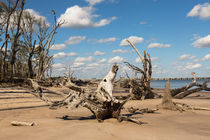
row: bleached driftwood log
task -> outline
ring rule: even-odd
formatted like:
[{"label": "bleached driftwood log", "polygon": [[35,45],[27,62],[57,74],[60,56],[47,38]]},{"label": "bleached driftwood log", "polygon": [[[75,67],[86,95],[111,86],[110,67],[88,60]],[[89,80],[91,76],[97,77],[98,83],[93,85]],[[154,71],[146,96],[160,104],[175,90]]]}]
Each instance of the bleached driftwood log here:
[{"label": "bleached driftwood log", "polygon": [[[46,98],[43,98],[43,94],[40,99],[41,99],[49,104],[51,110],[52,109],[56,109],[64,106],[68,106],[68,108],[71,108],[84,107],[90,110],[94,115],[99,122],[101,122],[106,119],[111,118],[116,118],[119,122],[124,121],[129,121],[134,122],[138,124],[143,124],[140,120],[129,117],[123,116],[120,114],[122,109],[124,105],[130,98],[127,98],[127,99],[123,101],[119,101],[112,96],[113,84],[113,82],[117,73],[118,69],[118,64],[114,64],[108,74],[103,79],[98,86],[97,90],[95,90],[95,91],[90,88],[81,86],[78,86],[71,82],[70,78],[65,86],[69,88],[70,91],[68,95],[62,100],[58,101],[54,101],[46,100]],[[41,96],[36,96],[39,97]]]},{"label": "bleached driftwood log", "polygon": [[16,126],[34,126],[36,124],[33,122],[23,122],[17,121],[13,121],[12,120],[11,125]]}]

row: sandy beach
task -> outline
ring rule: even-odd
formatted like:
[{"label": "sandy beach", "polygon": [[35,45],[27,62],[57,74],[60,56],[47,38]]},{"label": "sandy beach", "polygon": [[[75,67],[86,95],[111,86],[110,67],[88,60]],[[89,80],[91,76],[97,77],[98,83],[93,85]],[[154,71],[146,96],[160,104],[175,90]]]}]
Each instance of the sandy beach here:
[{"label": "sandy beach", "polygon": [[[119,123],[116,119],[110,119],[106,120],[102,123],[97,122],[97,120],[90,117],[92,115],[90,111],[84,108],[73,109],[61,108],[57,110],[50,110],[43,101],[36,99],[33,95],[29,94],[22,88],[15,87],[13,88],[0,88],[0,140],[23,140],[21,139],[30,140],[65,140],[69,139],[74,140],[111,140],[128,140],[126,139],[135,140],[188,140],[208,140],[210,136],[210,111],[186,111],[181,113],[177,111],[159,110],[155,113],[147,114],[138,114],[138,112],[132,116],[148,124],[139,125],[129,122],[123,122]],[[200,92],[199,93],[195,93],[185,99],[179,100],[174,100],[174,101],[200,107],[210,108],[210,93]],[[132,100],[126,103],[125,108],[121,113],[129,115],[127,108],[131,107],[146,108],[144,107],[152,108],[161,103],[161,99],[151,99],[142,101]],[[35,122],[36,126],[12,126],[11,121]],[[59,97],[55,95],[50,94],[47,96],[58,100]],[[118,92],[113,95],[117,96],[120,95],[119,88]],[[156,90],[156,92],[160,93],[164,92],[161,90]],[[62,118],[67,115],[66,119]],[[122,88],[120,91],[123,92]]]}]

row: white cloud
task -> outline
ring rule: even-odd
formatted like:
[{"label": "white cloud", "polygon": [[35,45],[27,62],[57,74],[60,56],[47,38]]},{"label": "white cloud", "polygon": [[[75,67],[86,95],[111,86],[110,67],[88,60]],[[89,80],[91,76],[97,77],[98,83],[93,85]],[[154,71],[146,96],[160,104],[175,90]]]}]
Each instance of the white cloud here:
[{"label": "white cloud", "polygon": [[113,54],[120,53],[120,54],[124,53],[128,53],[130,51],[127,50],[117,49],[112,51]]},{"label": "white cloud", "polygon": [[77,56],[77,54],[73,52],[69,53],[60,52],[56,54],[52,57],[59,59],[65,57]]},{"label": "white cloud", "polygon": [[203,4],[199,4],[194,6],[192,10],[186,15],[189,17],[193,17],[198,16],[202,19],[206,19],[210,18],[210,4],[209,3],[205,3]]},{"label": "white cloud", "polygon": [[206,55],[201,59],[204,60],[210,60],[210,54],[208,54]]},{"label": "white cloud", "polygon": [[66,44],[71,45],[79,44],[81,42],[87,38],[84,36],[73,36],[69,37],[70,38],[66,41],[65,42]]},{"label": "white cloud", "polygon": [[99,56],[106,54],[104,52],[96,51],[95,50],[94,55]]},{"label": "white cloud", "polygon": [[100,60],[99,59],[98,63],[105,63],[106,61],[106,59],[104,58]]},{"label": "white cloud", "polygon": [[155,43],[151,43],[146,47],[149,48],[168,48],[172,46],[169,44],[165,44]]},{"label": "white cloud", "polygon": [[153,57],[152,56],[151,61],[158,61],[160,59],[157,57]]},{"label": "white cloud", "polygon": [[81,67],[85,65],[85,63],[81,62],[74,62],[71,66],[71,68],[76,68]]},{"label": "white cloud", "polygon": [[91,56],[87,57],[77,57],[75,60],[75,62],[93,62],[94,60],[95,59]]},{"label": "white cloud", "polygon": [[86,65],[89,67],[96,67],[100,65],[97,63],[92,63],[90,64]]},{"label": "white cloud", "polygon": [[141,63],[141,61],[139,57],[138,57],[134,60],[138,63]]},{"label": "white cloud", "polygon": [[55,44],[49,49],[54,50],[61,50],[66,48],[66,45],[64,44]]},{"label": "white cloud", "polygon": [[[62,27],[73,28],[82,28],[99,27],[104,26],[110,24],[114,19],[115,21],[116,17],[114,17],[106,19],[101,19],[97,21],[95,19],[100,16],[98,15],[93,15],[94,9],[92,6],[88,7],[80,7],[77,5],[75,5],[75,6],[67,8],[64,14],[61,15],[58,19],[58,21],[65,21],[65,22],[62,26]],[[94,3],[97,4],[95,3],[97,2],[92,0],[92,4]],[[91,0],[89,0],[90,1],[91,3]]]},{"label": "white cloud", "polygon": [[131,43],[136,44],[143,42],[145,40],[141,37],[135,36],[130,36],[130,37],[122,40],[120,44],[120,46],[126,46],[130,45],[127,41],[128,39]]},{"label": "white cloud", "polygon": [[208,35],[202,38],[200,38],[191,44],[193,45],[193,46],[197,48],[210,48],[210,35]]},{"label": "white cloud", "polygon": [[148,23],[146,21],[142,21],[138,24],[142,24],[143,25]]},{"label": "white cloud", "polygon": [[56,63],[58,64],[54,64],[51,66],[55,69],[64,68],[65,66],[65,65],[61,63]]},{"label": "white cloud", "polygon": [[118,56],[116,56],[114,57],[109,59],[108,63],[120,63],[124,61],[124,59]]},{"label": "white cloud", "polygon": [[99,43],[108,43],[113,42],[117,40],[117,38],[113,37],[108,38],[96,39],[89,39],[88,42]]},{"label": "white cloud", "polygon": [[194,69],[199,68],[203,65],[199,64],[196,64],[188,63],[185,67],[185,69],[190,70]]},{"label": "white cloud", "polygon": [[103,2],[105,0],[84,0],[91,5],[95,5],[95,4]]},{"label": "white cloud", "polygon": [[180,56],[179,55],[178,60],[187,60],[195,58],[196,57],[188,54],[184,54]]}]

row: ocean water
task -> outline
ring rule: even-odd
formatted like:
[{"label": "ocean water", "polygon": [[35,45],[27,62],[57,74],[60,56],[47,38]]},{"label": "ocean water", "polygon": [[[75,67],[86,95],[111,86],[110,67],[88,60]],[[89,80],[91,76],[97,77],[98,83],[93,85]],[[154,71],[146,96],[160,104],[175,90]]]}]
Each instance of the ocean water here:
[{"label": "ocean water", "polygon": [[[193,82],[191,81],[193,80],[170,80],[170,87],[171,89],[178,88],[185,86]],[[164,88],[165,84],[167,81],[168,80],[151,80],[151,87],[154,88]],[[198,83],[202,84],[205,80],[201,79],[198,79],[197,82]],[[206,85],[208,85],[209,88],[210,86],[210,82]]]}]

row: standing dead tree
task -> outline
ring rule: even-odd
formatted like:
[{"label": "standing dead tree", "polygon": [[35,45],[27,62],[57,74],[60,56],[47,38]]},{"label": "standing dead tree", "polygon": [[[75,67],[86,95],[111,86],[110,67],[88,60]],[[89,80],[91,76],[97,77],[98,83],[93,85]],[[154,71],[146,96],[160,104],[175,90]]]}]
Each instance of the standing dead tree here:
[{"label": "standing dead tree", "polygon": [[51,13],[53,14],[54,18],[54,24],[50,32],[48,32],[48,28],[49,30],[47,23],[43,20],[40,19],[40,21],[38,23],[39,32],[37,34],[39,40],[39,44],[37,48],[39,53],[37,54],[39,54],[37,60],[38,58],[38,67],[36,77],[39,80],[43,79],[44,75],[44,74],[50,67],[51,61],[52,63],[53,56],[49,56],[49,50],[52,46],[54,42],[53,43],[53,38],[57,30],[64,22],[61,21],[57,22],[56,14],[55,11],[52,10]]},{"label": "standing dead tree", "polygon": [[11,22],[12,14],[14,14],[17,8],[20,1],[21,0],[16,0],[16,2],[14,2],[10,0],[6,1],[8,2],[2,1],[0,2],[0,6],[1,12],[0,10],[1,26],[2,26],[1,29],[1,36],[4,32],[5,35],[4,36],[5,38],[3,44],[2,44],[0,49],[2,53],[2,51],[4,47],[3,55],[1,59],[2,63],[1,61],[1,78],[3,79],[5,78],[6,66],[6,61],[8,50],[7,52],[8,46],[8,42],[10,38],[9,31],[9,27],[11,26]]},{"label": "standing dead tree", "polygon": [[193,71],[192,76],[193,74],[193,79],[192,83],[189,84],[180,88],[176,88],[171,90],[171,96],[174,98],[181,99],[193,93],[198,92],[203,90],[208,91],[210,91],[210,87],[206,86],[208,85],[206,84],[210,82],[210,80],[207,80],[205,81],[201,84],[197,83],[196,80],[197,82],[195,74]]},{"label": "standing dead tree", "polygon": [[[122,109],[125,104],[130,98],[128,98],[124,101],[120,101],[112,97],[111,93],[110,92],[110,88],[111,90],[113,85],[112,85],[118,70],[118,64],[114,64],[109,72],[105,77],[99,84],[97,90],[94,90],[90,88],[82,86],[78,86],[73,83],[69,80],[67,84],[64,86],[69,88],[70,92],[63,100],[57,101],[51,101],[47,99],[42,95],[43,96],[35,96],[38,97],[49,104],[51,109],[56,109],[64,106],[68,106],[70,108],[75,108],[80,107],[78,106],[84,107],[90,110],[99,122],[101,122],[106,119],[111,118],[116,118],[119,122],[124,121],[129,121],[134,122],[138,124],[142,124],[143,123],[139,120],[129,117],[123,116],[120,114]],[[33,86],[34,88],[38,89],[37,84],[33,84],[35,82],[32,82]]]},{"label": "standing dead tree", "polygon": [[127,40],[128,42],[137,53],[142,63],[142,69],[129,63],[130,62],[125,62],[125,63],[128,67],[132,69],[138,73],[142,74],[141,75],[140,81],[137,81],[137,79],[132,79],[130,83],[131,88],[130,92],[131,96],[133,96],[134,99],[142,99],[142,100],[146,99],[153,98],[155,97],[155,93],[151,90],[150,84],[152,72],[152,66],[151,62],[150,55],[144,51],[144,57],[142,56],[141,55],[135,46],[128,40]]}]

